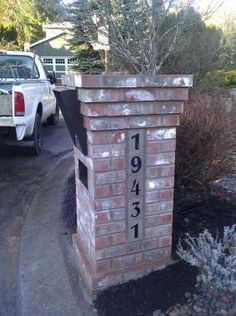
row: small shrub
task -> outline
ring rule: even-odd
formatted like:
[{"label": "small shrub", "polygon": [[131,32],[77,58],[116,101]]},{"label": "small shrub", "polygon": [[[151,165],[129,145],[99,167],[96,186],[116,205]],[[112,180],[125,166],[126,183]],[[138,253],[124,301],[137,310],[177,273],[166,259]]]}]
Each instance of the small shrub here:
[{"label": "small shrub", "polygon": [[225,74],[223,70],[214,70],[212,71],[207,73],[204,77],[197,81],[195,80],[193,88],[194,91],[202,93],[219,94],[217,93],[224,94],[228,92],[225,89]]},{"label": "small shrub", "polygon": [[236,69],[233,69],[233,70],[226,72],[223,70],[214,70],[210,72],[208,72],[205,76],[198,80],[195,80],[194,84],[193,91],[200,93],[218,94],[222,94],[227,95],[228,93],[227,89],[236,88]]},{"label": "small shrub", "polygon": [[199,271],[197,278],[197,284],[200,294],[195,297],[192,307],[204,307],[204,310],[207,310],[207,315],[215,315],[215,312],[222,310],[228,311],[233,308],[235,308],[234,304],[236,297],[236,224],[231,227],[225,227],[222,239],[213,237],[206,229],[200,234],[198,238],[194,238],[187,234],[185,239],[178,244],[177,253],[180,257],[191,265],[197,267]]},{"label": "small shrub", "polygon": [[222,239],[215,238],[206,230],[199,234],[199,238],[195,238],[187,234],[184,240],[178,244],[177,253],[184,260],[199,269],[199,274],[197,278],[198,286],[209,289],[215,289],[225,291],[236,292],[236,252],[234,254],[236,238],[236,224],[231,227],[225,227]]},{"label": "small shrub", "polygon": [[187,187],[204,187],[213,181],[218,179],[227,174],[231,174],[235,169],[236,136],[235,133],[235,111],[231,111],[230,107],[228,106],[225,98],[218,96],[200,95],[196,95],[191,97],[185,106],[185,110],[180,119],[180,126],[177,131],[176,169],[176,176],[177,184],[180,183]]},{"label": "small shrub", "polygon": [[231,88],[235,88],[236,86],[236,69],[234,70],[232,70],[226,73],[225,76],[225,82],[227,87]]}]

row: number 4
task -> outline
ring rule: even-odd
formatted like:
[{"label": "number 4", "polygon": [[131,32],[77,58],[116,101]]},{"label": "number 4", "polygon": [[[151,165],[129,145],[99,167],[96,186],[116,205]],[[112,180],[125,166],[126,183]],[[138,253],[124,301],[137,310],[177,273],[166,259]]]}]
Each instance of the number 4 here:
[{"label": "number 4", "polygon": [[135,195],[139,195],[139,193],[141,190],[139,187],[139,182],[136,181],[136,178],[133,183],[133,185],[131,191],[132,192],[137,194]]}]

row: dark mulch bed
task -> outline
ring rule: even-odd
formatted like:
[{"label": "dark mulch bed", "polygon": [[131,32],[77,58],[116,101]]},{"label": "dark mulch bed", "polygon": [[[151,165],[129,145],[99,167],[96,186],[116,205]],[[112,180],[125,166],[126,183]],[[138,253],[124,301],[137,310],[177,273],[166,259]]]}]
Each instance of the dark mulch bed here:
[{"label": "dark mulch bed", "polygon": [[180,262],[160,271],[154,272],[143,278],[110,288],[102,293],[96,300],[95,306],[98,310],[98,316],[139,316],[143,315],[147,316],[152,315],[155,310],[158,309],[164,310],[177,303],[184,303],[185,299],[183,289],[188,292],[193,292],[195,287],[196,270],[185,263]]},{"label": "dark mulch bed", "polygon": [[[141,279],[117,286],[111,288],[100,294],[95,303],[99,316],[126,316],[139,316],[143,315],[146,316],[153,315],[153,312],[158,309],[165,311],[177,303],[183,304],[186,301],[185,292],[192,293],[196,292],[195,284],[197,271],[184,262],[181,261],[160,271],[154,272]],[[183,238],[187,232],[193,235],[197,235],[204,229],[208,229],[211,233],[221,235],[224,226],[231,225],[236,223],[236,205],[230,202],[201,191],[190,191],[182,190],[175,194],[174,222],[173,229],[173,258],[177,259],[175,252],[179,238]]]}]

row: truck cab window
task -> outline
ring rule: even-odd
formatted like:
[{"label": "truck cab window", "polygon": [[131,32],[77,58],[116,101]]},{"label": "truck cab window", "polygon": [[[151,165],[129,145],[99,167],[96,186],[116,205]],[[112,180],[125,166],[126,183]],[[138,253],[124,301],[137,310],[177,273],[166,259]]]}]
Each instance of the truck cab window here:
[{"label": "truck cab window", "polygon": [[35,64],[33,58],[32,58],[28,56],[12,55],[2,54],[0,56],[0,79],[9,78],[16,79],[38,79],[39,77],[39,72],[36,65]]}]

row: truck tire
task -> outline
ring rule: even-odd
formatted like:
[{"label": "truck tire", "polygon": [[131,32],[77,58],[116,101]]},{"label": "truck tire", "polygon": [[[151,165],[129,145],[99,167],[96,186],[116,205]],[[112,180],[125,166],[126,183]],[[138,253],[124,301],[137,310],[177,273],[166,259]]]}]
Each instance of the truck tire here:
[{"label": "truck tire", "polygon": [[35,119],[33,135],[34,149],[33,147],[34,153],[34,155],[39,156],[41,152],[42,148],[42,129],[41,118],[39,114],[40,113],[37,113]]},{"label": "truck tire", "polygon": [[56,112],[50,116],[47,120],[48,125],[54,125],[54,126],[58,124],[59,120],[59,108],[57,104],[56,107]]}]

